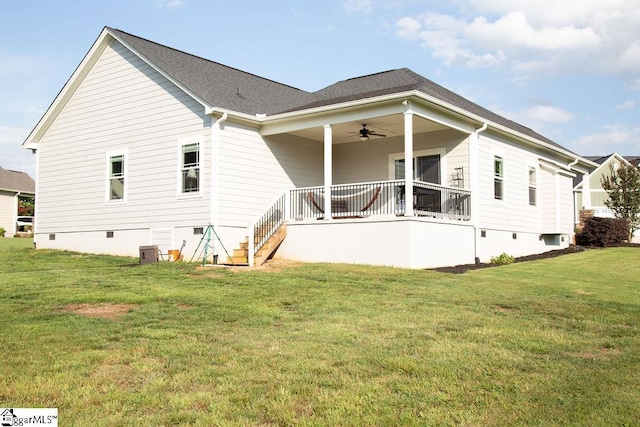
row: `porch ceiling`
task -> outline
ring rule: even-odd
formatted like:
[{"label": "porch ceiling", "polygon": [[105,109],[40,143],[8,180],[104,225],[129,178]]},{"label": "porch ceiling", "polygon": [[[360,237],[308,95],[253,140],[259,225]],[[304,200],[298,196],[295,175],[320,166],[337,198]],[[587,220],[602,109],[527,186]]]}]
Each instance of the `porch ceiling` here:
[{"label": "porch ceiling", "polygon": [[[360,121],[353,121],[342,123],[332,125],[334,144],[350,143],[359,141],[359,132],[363,124],[366,124],[368,129],[377,133],[386,135],[387,138],[403,136],[404,132],[404,118],[402,114],[391,115],[378,117],[367,119]],[[414,115],[414,134],[444,130],[449,129],[445,126],[437,123]],[[304,138],[319,141],[324,141],[323,127],[314,127],[290,132],[290,134]],[[383,137],[371,136],[371,140],[380,139]]]}]

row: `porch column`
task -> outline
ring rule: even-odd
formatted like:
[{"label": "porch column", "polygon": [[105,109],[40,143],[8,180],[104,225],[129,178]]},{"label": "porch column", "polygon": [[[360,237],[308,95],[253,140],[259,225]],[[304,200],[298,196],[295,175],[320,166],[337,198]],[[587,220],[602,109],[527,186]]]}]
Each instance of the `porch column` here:
[{"label": "porch column", "polygon": [[405,174],[405,209],[404,216],[414,216],[413,195],[413,179],[414,175],[413,152],[413,112],[410,101],[405,101],[404,124],[404,142]]},{"label": "porch column", "polygon": [[331,125],[324,125],[324,197],[324,220],[332,220],[331,203],[332,170],[332,129]]}]

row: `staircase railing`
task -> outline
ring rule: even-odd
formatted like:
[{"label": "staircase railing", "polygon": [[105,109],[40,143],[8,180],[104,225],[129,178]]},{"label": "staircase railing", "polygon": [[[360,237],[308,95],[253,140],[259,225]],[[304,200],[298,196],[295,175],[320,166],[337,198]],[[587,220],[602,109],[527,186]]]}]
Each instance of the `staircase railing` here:
[{"label": "staircase railing", "polygon": [[256,254],[275,233],[286,220],[286,211],[288,190],[280,195],[261,216],[251,224],[250,229],[252,231],[253,237],[249,239],[248,261],[250,266],[254,266],[254,258]]}]

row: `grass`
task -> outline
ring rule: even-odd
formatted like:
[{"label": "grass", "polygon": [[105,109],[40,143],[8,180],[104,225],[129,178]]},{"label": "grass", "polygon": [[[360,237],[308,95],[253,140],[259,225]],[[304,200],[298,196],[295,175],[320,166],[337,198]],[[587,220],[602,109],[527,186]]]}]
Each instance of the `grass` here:
[{"label": "grass", "polygon": [[199,271],[185,263],[136,266],[136,259],[30,249],[30,242],[17,239],[0,239],[0,320],[3,352],[0,367],[0,407],[58,407],[61,425],[462,425],[485,426],[508,425],[636,425],[640,415],[640,284],[640,253],[636,247],[595,250],[556,258],[472,271],[461,275],[376,267],[313,264],[249,271],[214,269]]}]

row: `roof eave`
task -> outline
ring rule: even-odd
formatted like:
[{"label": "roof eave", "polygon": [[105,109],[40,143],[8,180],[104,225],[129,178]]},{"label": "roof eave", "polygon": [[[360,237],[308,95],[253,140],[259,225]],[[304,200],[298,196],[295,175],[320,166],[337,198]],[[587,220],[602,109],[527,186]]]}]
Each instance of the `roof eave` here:
[{"label": "roof eave", "polygon": [[486,123],[493,129],[508,135],[514,136],[525,142],[542,147],[546,150],[558,153],[572,160],[578,159],[579,163],[589,167],[596,167],[597,164],[569,151],[532,137],[499,124],[432,96],[418,90],[412,90],[374,97],[350,101],[337,104],[331,104],[323,106],[277,114],[266,117],[261,122],[267,123],[295,118],[305,115],[315,115],[324,113],[338,109],[344,109],[382,102],[415,98],[425,101],[461,116],[479,125]]}]

